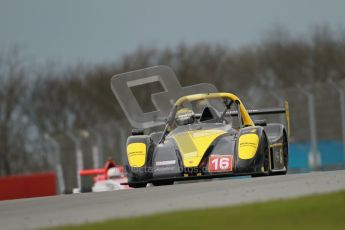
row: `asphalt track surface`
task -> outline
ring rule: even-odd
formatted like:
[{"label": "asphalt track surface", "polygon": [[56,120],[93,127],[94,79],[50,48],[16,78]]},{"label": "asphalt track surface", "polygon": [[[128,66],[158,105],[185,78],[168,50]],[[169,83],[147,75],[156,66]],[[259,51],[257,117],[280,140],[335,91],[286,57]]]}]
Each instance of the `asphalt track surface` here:
[{"label": "asphalt track surface", "polygon": [[111,218],[127,217],[194,208],[201,208],[240,204],[258,201],[264,201],[272,199],[289,198],[313,194],[330,192],[345,189],[345,170],[338,171],[306,173],[304,174],[294,174],[283,176],[277,176],[257,178],[227,179],[200,182],[157,187],[150,187],[137,189],[97,193],[65,195],[50,197],[26,199],[7,201],[0,202],[0,229],[35,229],[68,224],[77,224],[103,220]]}]

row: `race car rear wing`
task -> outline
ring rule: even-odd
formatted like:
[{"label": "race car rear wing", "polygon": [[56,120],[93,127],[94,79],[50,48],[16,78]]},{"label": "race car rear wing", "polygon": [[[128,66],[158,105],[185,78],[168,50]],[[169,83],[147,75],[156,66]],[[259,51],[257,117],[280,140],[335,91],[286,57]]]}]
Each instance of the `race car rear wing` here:
[{"label": "race car rear wing", "polygon": [[109,159],[105,164],[106,165],[102,168],[94,169],[88,169],[80,170],[79,173],[80,176],[92,176],[103,175],[105,180],[106,178],[107,180],[107,171],[111,168],[117,168],[121,174],[122,172],[123,174],[124,170],[123,166],[116,165],[116,164],[113,160]]},{"label": "race car rear wing", "polygon": [[[260,109],[255,109],[247,110],[247,111],[250,116],[259,115],[266,115],[281,114],[285,114],[286,121],[287,125],[287,130],[289,137],[290,135],[290,118],[289,109],[289,105],[287,101],[284,102],[284,107],[278,108]],[[238,111],[229,111],[228,113],[227,111],[227,115],[233,116],[237,116],[238,115]]]}]

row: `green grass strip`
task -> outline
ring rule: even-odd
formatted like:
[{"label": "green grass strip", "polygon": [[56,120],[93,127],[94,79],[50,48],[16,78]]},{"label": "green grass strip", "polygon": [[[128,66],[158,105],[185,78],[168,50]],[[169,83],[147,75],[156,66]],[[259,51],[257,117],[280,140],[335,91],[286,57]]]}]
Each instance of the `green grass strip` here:
[{"label": "green grass strip", "polygon": [[86,224],[78,226],[69,226],[54,228],[51,230],[102,230],[125,229],[145,229],[149,230],[172,229],[195,229],[199,230],[203,229],[207,230],[220,229],[234,229],[238,230],[247,229],[272,229],[276,230],[289,229],[311,229],[315,230],[320,229],[345,229],[345,191],[340,192],[292,199],[280,200],[227,207],[192,210],[160,214],[139,217],[120,219],[115,219],[97,223]]}]

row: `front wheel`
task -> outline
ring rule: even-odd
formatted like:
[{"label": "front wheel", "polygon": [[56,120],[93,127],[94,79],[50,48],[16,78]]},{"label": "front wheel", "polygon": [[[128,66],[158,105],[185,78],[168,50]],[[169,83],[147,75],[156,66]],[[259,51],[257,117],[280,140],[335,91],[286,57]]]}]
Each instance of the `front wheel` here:
[{"label": "front wheel", "polygon": [[271,172],[270,165],[270,151],[268,142],[267,137],[265,133],[263,133],[261,137],[260,144],[261,142],[260,153],[263,154],[263,158],[261,168],[260,167],[261,172],[250,175],[253,177],[256,177],[269,176]]},{"label": "front wheel", "polygon": [[156,186],[171,185],[175,182],[172,180],[163,180],[161,181],[152,182],[153,185]]},{"label": "front wheel", "polygon": [[141,182],[143,183],[128,183],[128,186],[134,188],[142,188],[147,186],[147,183],[145,182]]}]

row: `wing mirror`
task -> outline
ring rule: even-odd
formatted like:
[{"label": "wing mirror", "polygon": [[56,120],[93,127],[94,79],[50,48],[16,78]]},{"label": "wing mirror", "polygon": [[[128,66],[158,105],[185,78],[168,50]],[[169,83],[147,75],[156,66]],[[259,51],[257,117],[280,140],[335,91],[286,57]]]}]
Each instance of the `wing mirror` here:
[{"label": "wing mirror", "polygon": [[267,122],[264,118],[263,120],[255,120],[254,122],[255,126],[267,126]]}]

